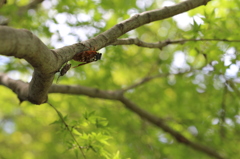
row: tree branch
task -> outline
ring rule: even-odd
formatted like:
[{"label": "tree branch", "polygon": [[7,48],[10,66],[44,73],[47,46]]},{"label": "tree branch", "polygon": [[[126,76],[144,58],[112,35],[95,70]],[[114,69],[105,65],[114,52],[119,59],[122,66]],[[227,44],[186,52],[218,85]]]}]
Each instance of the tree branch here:
[{"label": "tree branch", "polygon": [[70,94],[81,95],[85,95],[94,98],[100,98],[104,99],[117,100],[122,93],[122,91],[106,91],[95,88],[91,88],[83,86],[75,85],[59,85],[53,84],[50,89],[49,92],[50,93],[55,93]]},{"label": "tree branch", "polygon": [[153,76],[149,76],[144,78],[138,82],[134,84],[133,83],[130,87],[129,85],[128,87],[123,89],[122,91],[125,92],[129,90],[137,87],[154,79],[162,77],[165,77],[171,74],[166,73],[168,74],[160,74]]},{"label": "tree branch", "polygon": [[136,45],[142,47],[153,48],[157,48],[162,49],[163,47],[169,45],[165,42],[167,41],[152,43],[148,43],[141,40],[137,38],[126,38],[124,39],[118,39],[111,44],[112,45]]},{"label": "tree branch", "polygon": [[223,157],[215,151],[210,148],[191,141],[184,136],[178,132],[174,130],[165,124],[163,119],[156,117],[149,113],[141,109],[135,104],[131,101],[123,96],[120,99],[120,100],[126,107],[127,108],[139,115],[140,117],[145,119],[149,121],[151,123],[155,125],[171,135],[173,137],[179,142],[191,147],[194,149],[202,152],[218,159],[223,159]]},{"label": "tree branch", "polygon": [[[47,101],[47,95],[50,87],[54,78],[54,75],[64,63],[72,59],[73,56],[77,53],[84,51],[85,47],[83,44],[90,44],[97,50],[108,45],[113,42],[119,37],[129,31],[145,24],[155,21],[160,20],[171,17],[175,15],[189,10],[197,7],[201,5],[206,5],[210,0],[188,0],[172,6],[145,12],[137,14],[129,19],[122,22],[116,25],[110,29],[97,36],[82,43],[79,43],[61,48],[60,49],[50,50],[35,36],[30,32],[26,30],[16,29],[0,26],[0,42],[4,47],[0,47],[0,54],[8,56],[14,56],[18,58],[23,58],[27,60],[34,68],[33,78],[32,79],[29,86],[28,91],[23,94],[18,94],[20,99],[25,99],[27,93],[27,100],[35,104],[41,104]],[[18,91],[22,93],[25,91]]]},{"label": "tree branch", "polygon": [[[81,86],[59,85],[52,85],[50,88],[49,93],[57,93],[68,94],[85,95],[93,98],[97,98],[114,100],[122,102],[126,107],[132,111],[137,114],[142,118],[146,119],[146,120],[160,128],[164,131],[168,133],[172,136],[179,142],[191,147],[194,149],[202,152],[219,159],[223,159],[223,157],[213,150],[207,147],[191,141],[184,136],[178,132],[174,130],[165,124],[163,119],[156,117],[149,113],[141,109],[141,108],[131,101],[123,96],[123,92],[122,90],[112,91],[106,91],[98,89]],[[28,84],[23,82],[19,80],[14,80],[10,78],[9,78],[4,74],[0,74],[0,84],[5,86],[11,89],[16,93],[20,90],[22,90],[23,89],[19,87],[27,87]]]},{"label": "tree branch", "polygon": [[192,42],[209,41],[216,41],[233,42],[240,42],[240,40],[235,40],[219,39],[189,39],[173,40],[169,40],[161,41],[153,43],[148,43],[141,40],[137,38],[126,38],[124,39],[118,39],[111,44],[112,45],[136,45],[141,47],[156,48],[162,49],[164,47],[170,44],[183,44],[187,42],[194,41]]},{"label": "tree branch", "polygon": [[18,58],[23,58],[29,62],[34,68],[34,73],[27,92],[19,91],[23,94],[18,94],[21,99],[25,99],[26,95],[28,100],[34,103],[39,104],[47,101],[47,97],[48,87],[51,86],[54,77],[54,73],[52,70],[56,70],[57,65],[54,65],[57,57],[35,36],[30,32],[26,30],[22,29],[15,29],[8,27],[0,26],[0,42],[4,47],[0,47],[0,54],[8,56],[12,56],[13,55]]},{"label": "tree branch", "polygon": [[[18,58],[23,58],[27,61],[34,67],[34,71],[33,76],[28,89],[24,88],[25,89],[18,92],[19,99],[24,100],[28,100],[35,104],[41,104],[47,101],[47,96],[49,88],[52,84],[54,78],[54,74],[59,70],[63,63],[71,59],[72,57],[76,53],[75,49],[71,47],[63,48],[60,50],[56,50],[59,52],[49,50],[46,45],[41,42],[40,39],[27,30],[23,29],[15,29],[8,27],[4,26],[0,26],[0,44],[5,47],[0,47],[0,54],[8,56],[14,56]],[[62,56],[65,52],[66,56]]]},{"label": "tree branch", "polygon": [[25,100],[27,100],[27,96],[26,92],[28,92],[29,84],[27,83],[22,82],[24,81],[18,80],[14,80],[8,77],[6,74],[0,73],[0,85],[2,85],[9,88],[15,93],[17,94],[18,98],[20,101],[21,102]]},{"label": "tree branch", "polygon": [[195,71],[191,69],[190,70],[183,72],[175,73],[171,73],[159,74],[152,76],[146,76],[146,77],[142,79],[138,82],[127,87],[121,90],[123,92],[125,92],[129,90],[137,87],[148,82],[157,78],[166,77],[170,75],[182,75],[188,73],[192,71]]},{"label": "tree branch", "polygon": [[156,21],[165,19],[173,16],[187,11],[193,9],[202,5],[206,5],[210,0],[197,0],[199,1],[193,0],[186,0],[186,1],[179,3],[175,5],[166,7],[159,9],[148,11],[138,14],[137,14],[130,18],[118,24],[106,31],[93,38],[88,40],[87,43],[95,44],[94,45],[94,46],[97,50],[106,46],[114,42],[117,38],[121,36],[127,32],[146,24]]},{"label": "tree branch", "polygon": [[[90,47],[94,47],[97,50],[109,45],[114,42],[117,38],[121,36],[127,32],[137,28],[141,26],[155,21],[162,20],[187,11],[193,9],[202,5],[206,5],[210,0],[197,0],[199,1],[191,0],[187,0],[185,1],[172,6],[166,7],[159,9],[148,11],[138,14],[126,20],[119,23],[108,30],[98,35],[97,36],[83,42],[82,43]],[[81,45],[81,43],[79,43],[68,46],[63,47],[67,50],[69,47],[74,48],[76,53],[83,51],[81,47],[79,49],[79,44]],[[62,48],[54,50],[57,52],[60,51],[61,56],[66,56],[65,53],[61,53]],[[69,53],[69,56],[73,57],[71,53]]]}]

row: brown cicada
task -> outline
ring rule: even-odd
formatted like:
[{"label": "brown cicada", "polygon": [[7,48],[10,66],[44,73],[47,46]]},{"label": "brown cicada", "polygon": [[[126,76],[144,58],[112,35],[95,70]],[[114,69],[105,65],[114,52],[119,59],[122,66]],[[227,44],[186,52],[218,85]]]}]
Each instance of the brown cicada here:
[{"label": "brown cicada", "polygon": [[80,62],[82,62],[82,63],[78,65],[73,67],[74,68],[90,63],[94,61],[97,61],[101,59],[102,54],[97,52],[95,49],[89,49],[91,50],[84,51],[76,54],[73,58],[73,60]]}]

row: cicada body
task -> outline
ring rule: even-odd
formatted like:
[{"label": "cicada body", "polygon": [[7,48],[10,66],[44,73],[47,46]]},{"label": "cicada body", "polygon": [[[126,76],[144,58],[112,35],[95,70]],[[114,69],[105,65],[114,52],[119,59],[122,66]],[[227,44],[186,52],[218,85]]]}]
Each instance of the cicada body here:
[{"label": "cicada body", "polygon": [[88,63],[90,63],[94,61],[97,61],[101,59],[102,54],[97,52],[94,50],[87,50],[89,51],[80,52],[82,53],[77,53],[73,58],[73,60],[80,62],[84,62],[78,65],[73,67],[74,68],[78,67],[82,65],[84,65]]},{"label": "cicada body", "polygon": [[60,76],[64,76],[71,67],[71,64],[66,63],[61,69],[59,72],[60,72],[60,73],[57,79],[56,83],[58,83],[58,81],[60,77]]}]

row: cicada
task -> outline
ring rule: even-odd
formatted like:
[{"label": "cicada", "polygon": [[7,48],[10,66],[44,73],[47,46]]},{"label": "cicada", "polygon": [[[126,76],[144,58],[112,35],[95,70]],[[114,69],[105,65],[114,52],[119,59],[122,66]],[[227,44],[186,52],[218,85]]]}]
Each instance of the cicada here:
[{"label": "cicada", "polygon": [[89,49],[91,50],[84,51],[76,54],[73,58],[73,60],[80,62],[82,62],[82,63],[78,65],[73,67],[74,68],[87,64],[92,62],[97,61],[101,59],[102,54],[97,52],[95,49]]},{"label": "cicada", "polygon": [[71,67],[71,64],[66,63],[59,72],[60,72],[60,73],[56,81],[57,84],[58,82],[58,81],[60,77],[60,76],[64,76]]}]

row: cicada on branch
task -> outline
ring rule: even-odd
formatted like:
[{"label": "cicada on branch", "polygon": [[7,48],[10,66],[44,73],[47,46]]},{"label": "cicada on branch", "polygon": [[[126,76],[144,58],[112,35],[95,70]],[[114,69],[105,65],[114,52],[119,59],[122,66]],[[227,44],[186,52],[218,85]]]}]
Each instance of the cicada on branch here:
[{"label": "cicada on branch", "polygon": [[102,54],[97,52],[95,49],[89,49],[91,50],[84,51],[76,54],[73,58],[73,60],[80,62],[82,62],[82,63],[78,65],[73,67],[74,68],[87,64],[92,62],[97,61],[101,59]]},{"label": "cicada on branch", "polygon": [[[101,59],[102,54],[97,52],[95,49],[91,49],[91,47],[89,50],[78,53],[73,57],[73,60],[80,62],[82,62],[78,65],[71,68],[74,68],[75,68],[92,62],[97,61]],[[57,79],[58,82],[59,77],[65,75],[66,73],[71,67],[71,64],[68,64],[67,62],[67,64],[63,66],[61,70],[59,71],[60,73]]]},{"label": "cicada on branch", "polygon": [[71,67],[71,64],[66,63],[59,72],[60,72],[60,73],[57,79],[56,83],[57,83],[60,77],[60,76],[64,76]]}]

